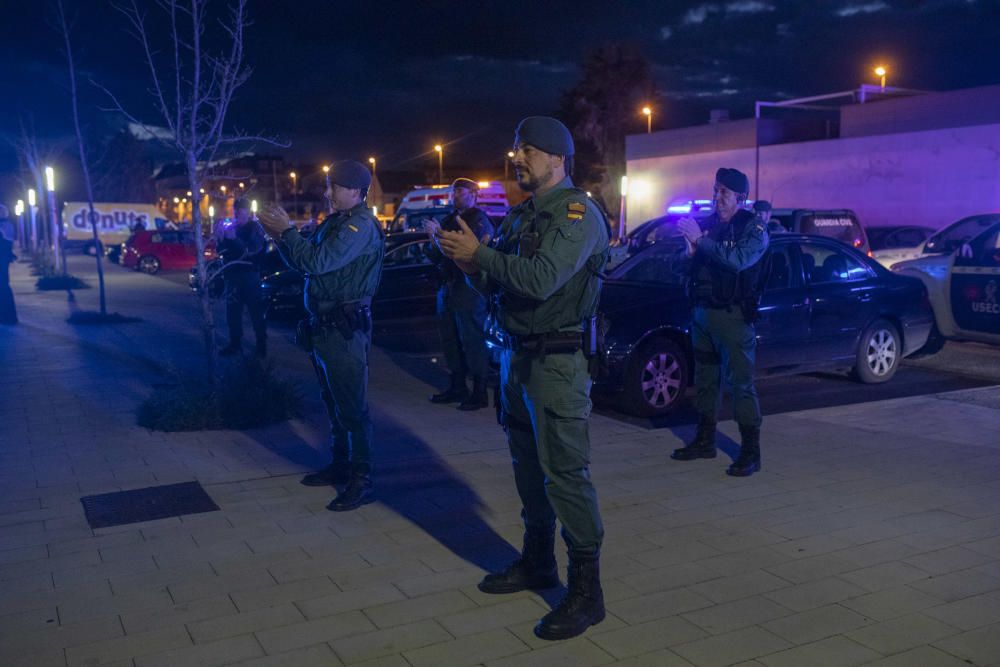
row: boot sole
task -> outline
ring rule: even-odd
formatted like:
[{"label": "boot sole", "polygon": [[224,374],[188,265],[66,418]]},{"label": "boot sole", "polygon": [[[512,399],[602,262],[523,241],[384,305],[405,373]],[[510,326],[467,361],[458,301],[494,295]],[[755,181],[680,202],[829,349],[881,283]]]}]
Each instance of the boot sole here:
[{"label": "boot sole", "polygon": [[338,512],[352,511],[375,501],[374,497],[363,498],[360,502],[347,506],[335,507],[330,505],[326,506],[329,511]]},{"label": "boot sole", "polygon": [[507,586],[495,586],[485,585],[482,581],[477,585],[478,591],[488,594],[494,594],[499,595],[516,593],[527,590],[535,591],[552,589],[560,586],[561,583],[557,577],[554,581],[550,581],[532,582],[532,585],[524,586],[517,586],[513,585]]},{"label": "boot sole", "polygon": [[550,641],[554,641],[570,639],[584,634],[588,629],[602,622],[606,616],[606,612],[602,609],[598,617],[592,620],[584,627],[565,632],[552,632],[543,627],[539,624],[535,626],[534,633],[538,638]]},{"label": "boot sole", "polygon": [[748,477],[761,470],[760,464],[757,464],[748,468],[740,470],[735,470],[731,468],[727,469],[726,472],[727,475],[735,477]]},{"label": "boot sole", "polygon": [[714,451],[711,453],[698,454],[690,457],[686,456],[676,456],[672,453],[669,457],[673,460],[680,461],[689,461],[703,459],[713,459],[717,457],[717,452]]}]

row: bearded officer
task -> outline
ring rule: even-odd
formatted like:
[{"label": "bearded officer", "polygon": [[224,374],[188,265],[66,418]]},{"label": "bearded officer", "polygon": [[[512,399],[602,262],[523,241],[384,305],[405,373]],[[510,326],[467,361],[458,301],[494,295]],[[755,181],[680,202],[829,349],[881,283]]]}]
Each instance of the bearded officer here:
[{"label": "bearded officer", "polygon": [[609,255],[609,226],[598,208],[570,179],[574,146],[569,130],[553,117],[526,117],[516,130],[513,163],[519,186],[532,196],[509,212],[490,247],[481,243],[464,223],[460,232],[440,231],[440,246],[469,276],[470,284],[495,300],[495,316],[509,343],[502,356],[501,377],[502,418],[512,457],[516,486],[522,503],[525,532],[522,555],[501,572],[487,575],[479,584],[480,591],[497,594],[552,587],[560,583],[554,553],[554,526],[558,517],[569,553],[568,590],[562,601],[535,626],[535,635],[547,640],[566,639],[580,634],[606,617],[599,574],[599,557],[604,531],[589,468],[589,431],[591,377],[588,356],[600,291],[600,275]]},{"label": "bearded officer", "polygon": [[301,481],[307,485],[347,484],[327,508],[333,511],[353,510],[374,500],[372,446],[372,426],[367,402],[368,358],[371,342],[371,302],[379,282],[384,254],[384,240],[381,226],[364,202],[372,177],[367,167],[356,161],[344,161],[333,165],[329,173],[326,195],[334,210],[307,241],[291,224],[285,211],[274,205],[267,207],[260,215],[264,228],[275,240],[285,262],[305,276],[305,304],[310,317],[306,343],[310,347],[321,383],[322,394],[330,417],[332,462],[327,468],[307,476]]},{"label": "bearded officer", "polygon": [[697,433],[693,441],[672,453],[671,458],[682,461],[716,457],[716,421],[721,395],[722,378],[726,376],[732,388],[735,419],[742,435],[739,457],[726,471],[730,476],[745,477],[761,470],[760,431],[762,420],[754,378],[756,343],[755,323],[762,284],[761,273],[766,267],[763,261],[770,241],[765,223],[757,216],[743,208],[749,192],[749,177],[736,169],[722,168],[717,171],[714,187],[714,212],[700,223],[692,218],[685,218],[678,222],[678,228],[686,241],[692,299],[694,303],[691,334],[695,363],[696,407],[699,417]]}]

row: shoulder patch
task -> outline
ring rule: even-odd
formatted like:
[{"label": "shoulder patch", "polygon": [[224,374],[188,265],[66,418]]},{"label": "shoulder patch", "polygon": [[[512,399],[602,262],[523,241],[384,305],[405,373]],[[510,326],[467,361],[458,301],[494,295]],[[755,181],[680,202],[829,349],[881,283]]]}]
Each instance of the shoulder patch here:
[{"label": "shoulder patch", "polygon": [[581,202],[569,202],[567,205],[567,218],[574,221],[581,220],[585,217],[586,209],[586,204]]},{"label": "shoulder patch", "polygon": [[354,232],[358,232],[359,231],[358,227],[357,227],[352,224],[348,224],[347,226],[350,230]]}]

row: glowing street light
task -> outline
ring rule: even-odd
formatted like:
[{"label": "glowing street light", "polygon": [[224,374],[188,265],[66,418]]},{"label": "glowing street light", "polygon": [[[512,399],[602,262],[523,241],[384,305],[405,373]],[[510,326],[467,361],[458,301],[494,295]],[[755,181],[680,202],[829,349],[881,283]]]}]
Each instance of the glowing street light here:
[{"label": "glowing street light", "polygon": [[55,183],[54,168],[47,165],[44,169],[46,179],[48,211],[50,218],[52,240],[52,248],[54,256],[54,266],[57,271],[63,271],[63,259],[61,249],[61,233],[55,201]]},{"label": "glowing street light", "polygon": [[322,171],[326,174],[328,175],[330,170],[330,166],[328,165],[323,165],[322,167]]},{"label": "glowing street light", "polygon": [[28,200],[29,206],[28,210],[29,214],[31,229],[31,242],[33,250],[37,250],[38,246],[37,211],[37,204],[36,191],[33,189],[28,189]]},{"label": "glowing street light", "polygon": [[240,182],[239,185],[239,187],[241,190],[245,188],[245,184],[242,182]]},{"label": "glowing street light", "polygon": [[220,188],[221,193],[224,195],[226,194],[227,189],[225,185],[221,185]]},{"label": "glowing street light", "polygon": [[252,213],[256,214],[258,211],[258,203],[256,199],[255,199],[251,201],[251,209]]},{"label": "glowing street light", "polygon": [[37,204],[36,195],[36,191],[33,189],[28,189],[28,201],[30,207],[35,207]]},{"label": "glowing street light", "polygon": [[180,199],[179,198],[175,196],[173,199],[173,203],[175,204],[179,204],[180,203]]},{"label": "glowing street light", "polygon": [[509,178],[509,170],[510,160],[512,160],[515,154],[514,151],[508,151],[506,155],[506,159],[504,161],[504,168],[505,172],[504,179],[505,183]]},{"label": "glowing street light", "polygon": [[372,156],[368,158],[368,162],[371,164],[373,179],[374,179],[376,172],[376,157]]},{"label": "glowing street light", "polygon": [[651,129],[652,111],[651,107],[645,106],[641,109],[641,113],[646,116],[647,120],[647,133],[651,133]]},{"label": "glowing street light", "polygon": [[438,154],[438,184],[443,183],[443,146],[437,143],[434,147],[434,151]]},{"label": "glowing street light", "polygon": [[297,183],[297,175],[295,171],[291,171],[289,175],[292,180],[293,189],[294,211],[294,216],[298,216],[297,190],[298,190]]},{"label": "glowing street light", "polygon": [[54,169],[50,166],[46,166],[44,172],[45,170],[47,189],[50,192],[54,192],[55,188]]},{"label": "glowing street light", "polygon": [[24,212],[24,200],[18,199],[15,206],[15,214],[20,217]]},{"label": "glowing street light", "polygon": [[880,77],[880,83],[882,91],[884,91],[886,87],[886,81],[887,69],[885,66],[879,65],[873,70],[876,76]]},{"label": "glowing street light", "polygon": [[209,217],[210,217],[210,221],[214,222],[215,212],[215,207],[211,204],[208,209]]}]

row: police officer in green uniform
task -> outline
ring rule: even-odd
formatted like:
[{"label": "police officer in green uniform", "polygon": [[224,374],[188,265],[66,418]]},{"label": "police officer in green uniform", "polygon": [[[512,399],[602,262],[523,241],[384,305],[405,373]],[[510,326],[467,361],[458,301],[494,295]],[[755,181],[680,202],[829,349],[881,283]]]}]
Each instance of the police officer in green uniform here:
[{"label": "police officer in green uniform", "polygon": [[495,316],[508,344],[501,363],[501,406],[526,530],[521,556],[501,572],[487,575],[479,584],[480,591],[497,594],[552,587],[560,583],[554,553],[555,522],[558,517],[569,553],[568,592],[561,602],[536,625],[535,634],[544,639],[564,639],[578,635],[605,618],[598,562],[604,531],[589,469],[590,359],[595,356],[593,331],[601,284],[599,276],[609,256],[609,228],[600,210],[570,179],[574,146],[569,130],[555,118],[531,117],[522,120],[516,131],[513,164],[519,185],[532,196],[509,212],[490,247],[480,243],[464,223],[461,232],[440,231],[440,247],[467,275],[472,286],[493,299]]},{"label": "police officer in green uniform", "polygon": [[[484,298],[465,281],[463,272],[433,244],[426,253],[439,268],[441,284],[437,294],[437,314],[442,347],[451,377],[450,385],[445,391],[432,396],[430,400],[435,403],[460,403],[459,409],[468,411],[488,407],[487,378],[489,371],[489,358],[485,336],[486,303]],[[425,223],[425,228],[436,240],[438,228],[456,232],[459,228],[457,221],[459,215],[482,243],[488,243],[493,234],[493,226],[485,212],[475,206],[479,190],[478,182],[465,178],[458,178],[452,184],[453,212],[446,216],[439,225],[432,221]],[[473,387],[470,395],[466,382],[466,373],[472,373]]]},{"label": "police officer in green uniform", "polygon": [[371,302],[379,282],[384,254],[384,240],[381,226],[364,202],[372,177],[367,167],[356,161],[344,161],[334,165],[328,175],[327,196],[334,210],[307,240],[292,226],[284,209],[271,205],[260,214],[262,225],[275,240],[285,263],[305,275],[305,306],[311,318],[303,322],[302,343],[311,350],[321,381],[322,394],[330,417],[332,462],[327,468],[307,476],[301,481],[307,485],[347,484],[328,506],[331,511],[353,510],[373,500],[372,426],[367,403],[368,358],[371,342]]},{"label": "police officer in green uniform", "polygon": [[695,361],[696,407],[699,417],[697,433],[693,441],[672,453],[671,458],[682,461],[716,457],[715,441],[717,413],[721,397],[721,382],[724,374],[732,388],[735,418],[741,434],[740,455],[725,471],[731,476],[746,477],[760,470],[761,462],[759,441],[762,418],[753,378],[756,347],[755,322],[766,264],[763,260],[768,247],[768,235],[764,222],[743,207],[749,192],[749,178],[737,169],[723,168],[718,170],[714,189],[714,212],[700,223],[691,218],[678,221],[678,229],[686,240],[692,300],[694,304],[691,335]]}]

